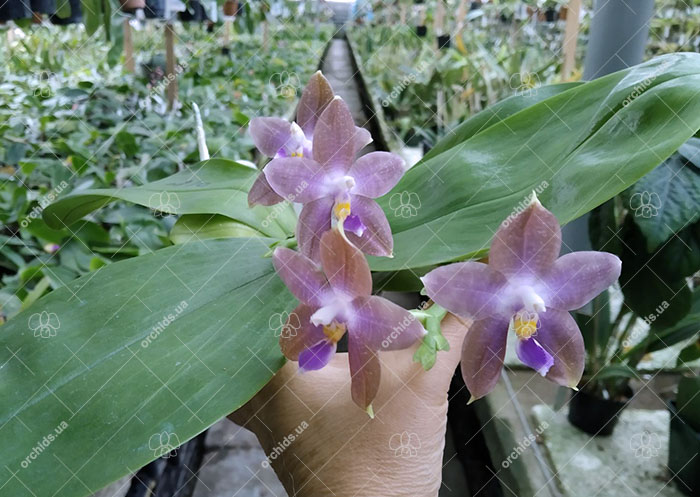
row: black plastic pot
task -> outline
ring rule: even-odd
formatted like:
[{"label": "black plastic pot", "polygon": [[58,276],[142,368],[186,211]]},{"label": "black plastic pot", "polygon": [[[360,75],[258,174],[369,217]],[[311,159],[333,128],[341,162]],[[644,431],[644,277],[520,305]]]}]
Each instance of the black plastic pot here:
[{"label": "black plastic pot", "polygon": [[[624,401],[620,401],[603,399],[588,392],[582,390],[577,392],[573,392],[569,405],[568,419],[571,424],[583,431],[594,436],[608,436],[612,434],[615,426],[619,419],[619,413],[627,406],[628,400]],[[627,387],[628,391],[625,392],[627,399],[631,398],[633,394],[631,388]]]},{"label": "black plastic pot", "polygon": [[427,33],[427,27],[425,26],[417,26],[416,29],[416,33],[418,37],[425,37]]},{"label": "black plastic pot", "polygon": [[56,8],[55,0],[30,0],[30,4],[32,12],[46,14],[51,14],[55,12]]},{"label": "black plastic pot", "polygon": [[146,18],[159,18],[161,19],[165,17],[165,0],[146,0],[146,6],[144,9],[144,13]]},{"label": "black plastic pot", "polygon": [[0,21],[6,21],[18,19],[23,19],[32,17],[32,13],[27,4],[20,0],[8,0],[5,2],[0,2]]},{"label": "black plastic pot", "polygon": [[451,38],[449,34],[444,34],[446,35],[441,35],[437,37],[438,47],[440,49],[447,49],[450,47],[451,43]]},{"label": "black plastic pot", "polygon": [[197,0],[190,0],[187,6],[185,11],[178,13],[178,17],[181,21],[186,22],[203,22],[208,20],[207,12],[203,5]]},{"label": "black plastic pot", "polygon": [[700,433],[696,431],[677,414],[675,402],[670,401],[667,405],[671,415],[670,424],[669,450],[668,465],[677,488],[687,495],[696,496],[700,494],[700,450]]},{"label": "black plastic pot", "polygon": [[545,11],[545,18],[547,22],[555,22],[557,19],[557,13],[555,9],[551,8],[550,8]]}]

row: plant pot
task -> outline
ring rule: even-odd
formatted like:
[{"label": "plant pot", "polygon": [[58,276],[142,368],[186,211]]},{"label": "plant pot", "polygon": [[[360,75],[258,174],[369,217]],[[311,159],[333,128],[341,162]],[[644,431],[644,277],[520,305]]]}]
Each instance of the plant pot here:
[{"label": "plant pot", "polygon": [[231,17],[235,16],[237,12],[238,8],[238,2],[235,0],[226,0],[226,1],[223,6],[223,12],[224,16]]},{"label": "plant pot", "polygon": [[550,8],[545,11],[545,18],[546,22],[555,22],[557,19],[557,13],[555,9],[554,8]]},{"label": "plant pot", "polygon": [[677,488],[687,495],[700,495],[700,456],[700,433],[694,429],[678,415],[675,402],[671,401],[667,404],[671,415],[670,422],[668,466],[671,472],[672,479],[675,483]]},{"label": "plant pot", "polygon": [[560,7],[559,14],[559,19],[562,20],[566,20],[567,18],[568,10],[568,6],[564,5]]},{"label": "plant pot", "polygon": [[146,7],[146,3],[145,0],[120,0],[121,10],[127,12],[132,12],[138,9],[142,9]]},{"label": "plant pot", "polygon": [[623,401],[603,399],[588,392],[583,390],[577,392],[573,392],[569,405],[568,419],[571,424],[583,431],[594,436],[608,436],[612,434],[615,426],[619,419],[619,413],[626,407],[629,400],[632,396],[632,389],[628,386],[625,395],[628,400]]},{"label": "plant pot", "polygon": [[146,6],[144,9],[144,13],[146,18],[165,18],[165,0],[146,0]]},{"label": "plant pot", "polygon": [[447,49],[450,47],[451,43],[451,38],[449,34],[444,34],[446,35],[441,35],[437,37],[438,47],[440,49]]},{"label": "plant pot", "polygon": [[8,0],[4,3],[0,2],[0,21],[6,21],[18,19],[23,19],[32,17],[32,13],[28,6],[20,0]]},{"label": "plant pot", "polygon": [[427,27],[425,26],[417,26],[416,29],[416,33],[418,37],[425,37],[427,33]]}]

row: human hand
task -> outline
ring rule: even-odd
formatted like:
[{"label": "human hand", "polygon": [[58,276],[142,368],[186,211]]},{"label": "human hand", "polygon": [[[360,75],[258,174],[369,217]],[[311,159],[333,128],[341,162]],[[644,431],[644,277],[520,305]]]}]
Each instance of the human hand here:
[{"label": "human hand", "polygon": [[439,353],[435,366],[427,372],[411,358],[419,344],[404,350],[380,353],[382,376],[379,391],[373,402],[375,417],[371,418],[351,400],[348,353],[337,353],[328,365],[321,370],[299,373],[297,362],[288,362],[258,394],[240,409],[230,415],[230,419],[255,433],[288,494],[296,497],[330,495],[337,497],[366,496],[405,496],[424,497],[437,495],[441,482],[442,458],[445,441],[448,387],[461,355],[462,343],[469,323],[449,313],[442,323],[443,334],[450,344],[450,351]]}]

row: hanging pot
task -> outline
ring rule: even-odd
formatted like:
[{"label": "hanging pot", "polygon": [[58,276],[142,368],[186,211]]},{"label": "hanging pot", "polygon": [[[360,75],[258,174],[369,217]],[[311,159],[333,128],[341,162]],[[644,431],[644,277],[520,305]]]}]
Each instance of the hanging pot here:
[{"label": "hanging pot", "polygon": [[416,33],[418,37],[425,37],[427,33],[427,27],[423,25],[424,26],[417,26],[416,29]]},{"label": "hanging pot", "polygon": [[563,4],[560,8],[559,12],[559,16],[558,16],[560,20],[566,20],[567,18],[568,10],[568,6],[564,5]]},{"label": "hanging pot", "polygon": [[146,0],[119,0],[120,2],[121,10],[125,12],[133,12],[138,9],[144,9],[146,6]]},{"label": "hanging pot", "polygon": [[553,8],[548,8],[545,12],[545,18],[546,22],[555,22],[557,18],[556,15],[557,14],[555,9]]},{"label": "hanging pot", "polygon": [[570,423],[586,433],[596,436],[608,436],[612,434],[615,426],[619,419],[619,414],[627,405],[633,394],[632,390],[628,385],[624,394],[625,400],[621,400],[603,399],[584,390],[573,392],[569,404],[568,419]]},{"label": "hanging pot", "polygon": [[189,0],[186,10],[178,13],[178,17],[181,21],[186,22],[204,22],[208,20],[208,17],[205,9],[201,3],[197,0]]},{"label": "hanging pot", "polygon": [[231,17],[235,16],[238,10],[238,4],[237,0],[226,0],[223,6],[223,10],[224,16]]}]

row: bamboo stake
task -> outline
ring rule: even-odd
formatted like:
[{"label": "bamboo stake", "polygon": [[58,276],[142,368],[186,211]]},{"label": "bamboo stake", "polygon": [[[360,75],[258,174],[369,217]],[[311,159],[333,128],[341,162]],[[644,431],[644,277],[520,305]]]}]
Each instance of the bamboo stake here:
[{"label": "bamboo stake", "polygon": [[563,46],[564,57],[561,76],[564,81],[568,80],[574,68],[578,35],[579,31],[579,20],[580,16],[581,0],[569,0],[567,11],[566,25]]},{"label": "bamboo stake", "polygon": [[174,29],[172,24],[169,21],[165,26],[166,59],[166,77],[168,78],[167,93],[168,110],[172,110],[177,96],[178,85],[177,76],[175,69],[176,62],[174,48]]},{"label": "bamboo stake", "polygon": [[124,39],[123,43],[124,47],[125,63],[125,70],[130,73],[135,73],[135,66],[133,54],[133,45],[132,32],[129,18],[125,18],[123,25],[123,35]]},{"label": "bamboo stake", "polygon": [[224,47],[228,47],[230,43],[230,35],[232,22],[228,19],[224,21]]}]

